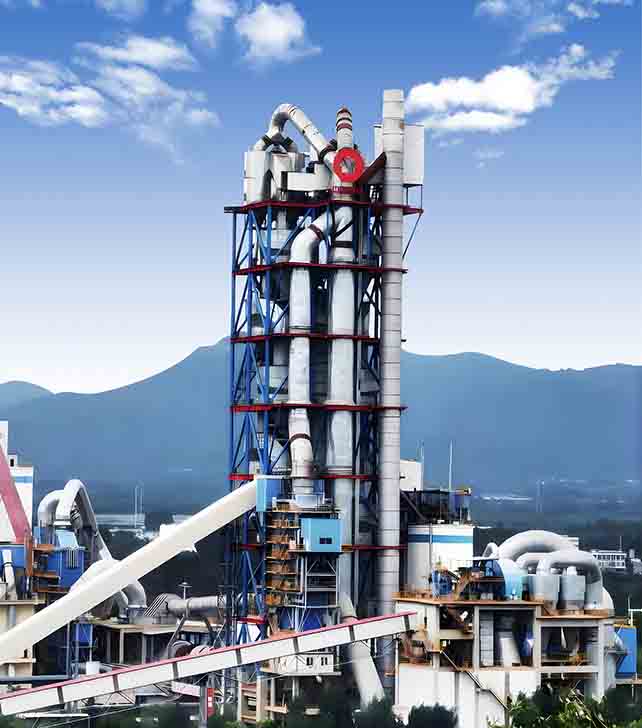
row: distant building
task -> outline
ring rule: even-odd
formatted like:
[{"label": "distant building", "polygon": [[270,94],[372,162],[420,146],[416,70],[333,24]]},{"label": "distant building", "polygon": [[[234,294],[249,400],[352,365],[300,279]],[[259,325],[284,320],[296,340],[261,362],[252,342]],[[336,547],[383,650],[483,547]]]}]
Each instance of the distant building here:
[{"label": "distant building", "polygon": [[633,557],[630,561],[632,569],[634,575],[642,576],[642,559]]},{"label": "distant building", "polygon": [[594,549],[590,551],[598,562],[602,570],[623,572],[626,571],[626,564],[627,556],[625,552],[620,550],[596,550]]}]

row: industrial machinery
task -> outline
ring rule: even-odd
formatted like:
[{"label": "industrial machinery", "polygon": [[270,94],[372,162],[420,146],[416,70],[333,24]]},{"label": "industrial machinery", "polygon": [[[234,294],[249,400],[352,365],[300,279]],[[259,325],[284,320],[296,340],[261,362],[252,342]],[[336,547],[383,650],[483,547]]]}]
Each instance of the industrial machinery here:
[{"label": "industrial machinery", "polygon": [[[17,516],[10,535],[25,555],[24,597],[38,595],[26,614],[0,630],[0,663],[15,671],[17,657],[38,643],[58,645],[65,655],[65,675],[11,681],[12,692],[0,697],[0,713],[11,716],[68,703],[147,699],[143,688],[202,698],[208,684],[217,703],[233,703],[243,724],[282,719],[292,701],[322,681],[350,677],[363,705],[387,693],[404,719],[414,705],[439,703],[457,709],[460,728],[476,728],[505,719],[510,698],[546,683],[556,687],[572,682],[588,696],[600,698],[608,687],[635,674],[635,633],[618,624],[596,560],[557,534],[528,530],[474,557],[470,488],[426,488],[420,464],[400,459],[402,304],[404,259],[420,216],[424,163],[424,128],[405,123],[402,91],[384,91],[382,123],[374,128],[374,158],[366,162],[354,139],[351,110],[341,107],[336,116],[336,139],[328,140],[299,107],[283,103],[273,112],[267,130],[245,154],[242,204],[225,209],[232,217],[229,494],[122,560],[114,562],[100,534],[85,486],[74,480],[41,502],[35,532]],[[225,530],[225,580],[212,595],[160,594],[148,603],[138,579],[220,528]],[[7,592],[18,597],[13,566],[4,567]],[[17,495],[7,486],[3,499],[16,513]],[[41,681],[54,684],[16,691]],[[206,684],[191,680],[209,674]]]},{"label": "industrial machinery", "polygon": [[[258,624],[265,636],[272,630],[320,627],[340,620],[339,598],[350,600],[361,615],[390,613],[400,581],[400,374],[404,217],[421,215],[420,206],[410,204],[411,190],[420,191],[423,178],[424,127],[405,123],[403,92],[385,91],[382,124],[375,128],[375,160],[367,165],[355,143],[351,111],[343,106],[336,114],[336,138],[329,141],[299,107],[287,104],[275,108],[266,133],[245,153],[243,205],[227,208],[233,219],[230,355],[230,477],[233,488],[259,475],[271,476],[258,482],[256,513],[245,515],[230,533],[228,566],[230,639],[251,640],[247,624]],[[315,672],[276,662],[271,665],[275,698],[280,704],[283,691],[296,696],[301,682]],[[390,686],[395,650],[389,645],[381,647],[380,674]],[[339,674],[335,654],[322,658],[326,674]],[[302,150],[289,135],[298,131],[305,146]]]}]

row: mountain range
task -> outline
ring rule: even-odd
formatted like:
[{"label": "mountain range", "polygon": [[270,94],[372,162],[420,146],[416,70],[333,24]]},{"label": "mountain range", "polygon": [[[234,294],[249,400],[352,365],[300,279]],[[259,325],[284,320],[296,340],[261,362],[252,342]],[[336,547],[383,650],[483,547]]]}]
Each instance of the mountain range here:
[{"label": "mountain range", "polygon": [[[618,364],[579,371],[532,369],[473,352],[439,357],[402,353],[402,397],[407,406],[402,425],[402,455],[415,458],[423,442],[427,477],[432,482],[446,482],[448,467],[448,443],[453,440],[455,448],[455,482],[471,484],[482,491],[523,490],[532,486],[537,479],[556,477],[591,481],[641,478],[642,367]],[[28,383],[12,382],[0,385],[0,419],[10,420],[12,447],[37,466],[38,480],[47,487],[74,476],[87,481],[106,507],[130,494],[132,483],[144,481],[148,506],[192,507],[210,500],[227,489],[227,344],[223,341],[213,346],[200,348],[167,371],[122,388],[98,394],[51,393]]]}]

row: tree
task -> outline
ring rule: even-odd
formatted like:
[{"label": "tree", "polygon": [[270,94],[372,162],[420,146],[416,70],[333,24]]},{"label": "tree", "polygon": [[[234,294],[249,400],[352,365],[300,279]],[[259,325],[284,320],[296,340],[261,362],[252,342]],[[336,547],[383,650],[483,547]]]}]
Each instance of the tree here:
[{"label": "tree", "polygon": [[368,707],[355,713],[355,724],[356,728],[403,728],[403,724],[395,715],[392,708],[392,703],[389,699],[386,698],[372,701]]},{"label": "tree", "polygon": [[318,702],[321,714],[327,716],[332,720],[332,724],[334,728],[353,728],[353,723],[354,699],[349,695],[344,686],[344,683],[332,683],[323,689],[318,697]]},{"label": "tree", "polygon": [[432,728],[457,728],[457,719],[456,712],[438,704],[433,706],[427,706],[423,705],[414,707],[410,710],[408,728],[424,728],[429,725]]}]

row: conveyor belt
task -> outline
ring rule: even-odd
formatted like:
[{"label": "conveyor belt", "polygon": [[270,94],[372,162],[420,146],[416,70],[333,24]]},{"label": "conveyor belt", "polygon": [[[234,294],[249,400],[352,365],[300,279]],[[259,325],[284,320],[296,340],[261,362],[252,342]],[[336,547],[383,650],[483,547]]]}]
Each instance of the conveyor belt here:
[{"label": "conveyor belt", "polygon": [[134,689],[154,684],[181,680],[188,677],[261,662],[275,658],[316,651],[360,641],[403,633],[415,628],[416,612],[406,612],[398,614],[371,618],[310,631],[279,636],[258,642],[210,650],[201,654],[171,659],[113,671],[108,673],[57,683],[48,686],[19,691],[0,696],[0,713],[5,716],[14,715]]}]

